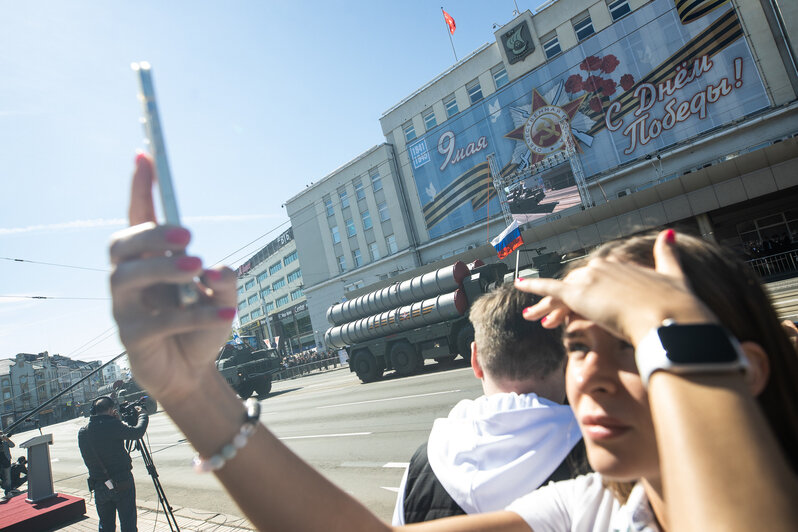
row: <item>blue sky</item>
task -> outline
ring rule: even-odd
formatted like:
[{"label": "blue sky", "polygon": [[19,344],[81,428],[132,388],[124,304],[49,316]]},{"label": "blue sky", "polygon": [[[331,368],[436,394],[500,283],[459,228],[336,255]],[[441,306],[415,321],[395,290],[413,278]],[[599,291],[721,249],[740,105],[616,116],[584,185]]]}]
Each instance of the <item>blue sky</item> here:
[{"label": "blue sky", "polygon": [[[284,230],[287,217],[281,204],[303,188],[383,140],[378,120],[383,112],[455,62],[440,10],[442,4],[458,24],[453,40],[460,59],[493,38],[492,24],[509,22],[516,4],[511,0],[429,2],[419,1],[282,2],[249,0],[207,1],[72,1],[0,0],[0,298],[0,359],[44,350],[86,360],[108,360],[123,349],[113,330],[108,289],[106,245],[111,234],[124,226],[130,173],[136,149],[143,148],[136,80],[129,63],[147,59],[152,65],[169,158],[184,224],[195,234],[190,250],[211,265],[256,240],[224,262],[237,265]],[[542,2],[516,0],[519,10],[533,9]],[[31,299],[24,296],[44,296],[57,299]]]}]

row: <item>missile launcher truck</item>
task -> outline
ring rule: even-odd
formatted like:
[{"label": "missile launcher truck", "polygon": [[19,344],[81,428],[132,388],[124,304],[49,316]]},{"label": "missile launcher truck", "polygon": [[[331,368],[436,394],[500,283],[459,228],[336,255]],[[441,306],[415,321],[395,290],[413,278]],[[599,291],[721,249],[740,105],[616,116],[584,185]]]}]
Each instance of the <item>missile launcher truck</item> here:
[{"label": "missile launcher truck", "polygon": [[401,375],[413,374],[422,367],[425,359],[434,359],[439,362],[451,361],[458,355],[469,359],[474,332],[468,318],[469,307],[478,298],[502,283],[508,267],[501,263],[483,265],[480,260],[470,268],[460,260],[453,265],[406,280],[342,303],[331,305],[326,315],[332,326],[324,333],[327,347],[348,348],[350,369],[365,383],[380,379],[386,370],[394,370]]}]

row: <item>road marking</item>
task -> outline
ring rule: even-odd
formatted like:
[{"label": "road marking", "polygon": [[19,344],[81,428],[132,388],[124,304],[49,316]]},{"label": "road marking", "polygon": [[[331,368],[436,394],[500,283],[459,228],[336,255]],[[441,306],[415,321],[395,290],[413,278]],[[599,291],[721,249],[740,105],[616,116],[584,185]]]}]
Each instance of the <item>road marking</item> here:
[{"label": "road marking", "polygon": [[323,409],[354,405],[390,401],[396,400],[431,396],[443,394],[460,392],[461,390],[458,389],[452,390],[404,396],[372,400],[345,403],[315,407],[318,409]]},{"label": "road marking", "polygon": [[358,461],[356,462],[344,462],[340,464],[340,467],[367,468],[401,468],[403,469],[408,467],[410,463],[398,462],[388,462],[390,463],[378,462]]},{"label": "road marking", "polygon": [[386,468],[399,468],[404,469],[408,467],[409,467],[409,462],[390,462],[385,464],[381,467]]},{"label": "road marking", "polygon": [[61,460],[57,458],[53,458],[52,460],[51,458],[51,463],[55,463],[60,461]]},{"label": "road marking", "polygon": [[389,487],[381,486],[382,489],[390,491],[394,493],[398,493],[399,491],[399,487]]},{"label": "road marking", "polygon": [[312,435],[300,436],[286,437],[282,437],[278,439],[282,440],[306,439],[319,438],[342,437],[370,435],[373,433],[371,432],[359,432],[355,433],[346,433],[332,434]]}]

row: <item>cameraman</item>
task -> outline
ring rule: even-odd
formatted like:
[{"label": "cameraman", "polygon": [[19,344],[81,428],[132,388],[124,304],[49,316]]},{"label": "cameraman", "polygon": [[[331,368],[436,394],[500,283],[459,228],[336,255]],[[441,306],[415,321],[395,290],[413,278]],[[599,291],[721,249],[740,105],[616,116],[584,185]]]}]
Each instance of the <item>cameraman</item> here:
[{"label": "cameraman", "polygon": [[148,414],[140,407],[135,407],[138,419],[134,428],[120,420],[113,399],[107,396],[100,396],[92,402],[90,422],[78,431],[78,441],[81,454],[89,472],[89,489],[94,491],[96,507],[100,521],[99,530],[103,532],[114,531],[117,511],[119,515],[121,532],[135,532],[137,522],[134,479],[132,473],[132,461],[124,445],[125,440],[135,440],[144,436],[148,423]]}]

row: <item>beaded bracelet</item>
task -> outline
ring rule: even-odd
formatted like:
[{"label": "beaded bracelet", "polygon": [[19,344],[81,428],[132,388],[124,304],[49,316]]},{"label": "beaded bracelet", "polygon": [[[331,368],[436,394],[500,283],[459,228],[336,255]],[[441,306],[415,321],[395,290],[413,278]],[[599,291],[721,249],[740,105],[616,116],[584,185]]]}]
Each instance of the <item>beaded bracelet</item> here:
[{"label": "beaded bracelet", "polygon": [[231,442],[222,447],[219,453],[207,459],[200,457],[199,454],[195,455],[192,464],[196,472],[203,473],[215,471],[220,469],[224,466],[226,462],[234,458],[239,450],[243,448],[247,443],[250,437],[256,430],[260,414],[260,404],[255,398],[248,398],[245,403],[246,412],[243,424],[240,429]]}]

